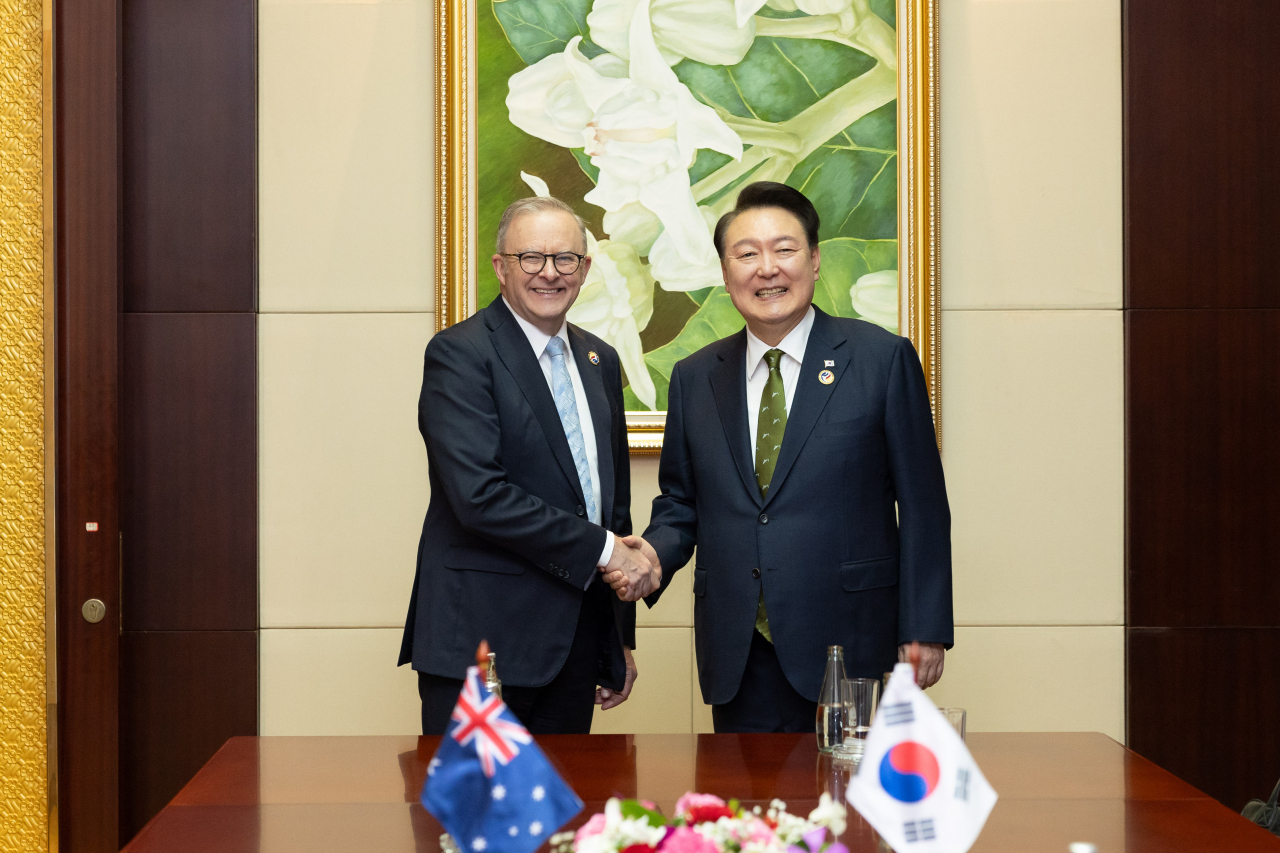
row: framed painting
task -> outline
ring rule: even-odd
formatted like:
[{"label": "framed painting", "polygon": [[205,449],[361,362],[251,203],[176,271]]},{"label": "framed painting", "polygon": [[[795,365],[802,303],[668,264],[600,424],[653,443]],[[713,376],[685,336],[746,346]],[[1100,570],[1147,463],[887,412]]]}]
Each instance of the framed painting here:
[{"label": "framed painting", "polygon": [[437,66],[437,329],[461,321],[499,296],[490,261],[499,216],[511,200],[548,193],[572,205],[587,223],[593,265],[568,319],[613,344],[623,365],[632,452],[660,451],[669,377],[675,361],[744,326],[724,289],[711,232],[717,219],[734,206],[740,187],[755,180],[783,181],[807,194],[820,213],[822,266],[814,303],[832,315],[864,319],[910,338],[921,356],[940,440],[939,279],[938,275],[937,0],[477,0],[438,0]]}]

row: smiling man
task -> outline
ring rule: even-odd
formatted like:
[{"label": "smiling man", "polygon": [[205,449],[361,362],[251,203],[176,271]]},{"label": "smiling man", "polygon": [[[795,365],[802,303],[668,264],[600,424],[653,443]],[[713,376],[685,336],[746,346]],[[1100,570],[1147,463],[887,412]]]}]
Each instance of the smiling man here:
[{"label": "smiling man", "polygon": [[[697,660],[703,699],[712,706],[716,731],[812,731],[828,645],[843,645],[848,676],[880,678],[917,641],[923,645],[918,681],[928,687],[941,676],[944,652],[953,639],[949,510],[922,367],[910,342],[865,321],[832,317],[812,305],[820,268],[818,212],[800,192],[781,183],[759,182],[743,187],[735,208],[719,221],[714,237],[728,294],[747,323],[743,331],[709,345],[676,364],[671,376],[666,429],[651,523],[644,536],[664,571],[661,590],[645,599],[652,607],[676,570],[697,553],[693,582]],[[851,282],[840,281],[833,289],[848,294]]]},{"label": "smiling man", "polygon": [[[513,203],[501,218],[493,262],[502,296],[474,316],[435,335],[427,346],[418,418],[428,455],[431,497],[420,540],[417,567],[399,662],[417,670],[424,734],[443,734],[480,640],[486,639],[496,655],[506,703],[533,733],[588,733],[594,704],[610,709],[628,698],[634,679],[635,598],[656,589],[661,573],[631,537],[629,461],[619,358],[611,346],[565,321],[591,265],[584,226],[567,205],[553,198],[528,198]],[[600,573],[605,572],[625,594],[615,595]]]}]

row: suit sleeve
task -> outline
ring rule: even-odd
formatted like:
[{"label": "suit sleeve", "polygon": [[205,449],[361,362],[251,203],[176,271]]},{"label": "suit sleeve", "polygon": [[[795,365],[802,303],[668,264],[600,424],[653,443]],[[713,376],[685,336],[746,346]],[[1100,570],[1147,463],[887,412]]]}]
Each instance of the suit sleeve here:
[{"label": "suit sleeve", "polygon": [[919,359],[909,340],[901,337],[891,365],[887,389],[885,423],[890,470],[898,506],[900,561],[899,600],[899,644],[913,641],[941,643],[950,648],[953,643],[952,579],[951,562],[950,513],[927,389]]},{"label": "suit sleeve", "polygon": [[686,438],[681,387],[681,364],[677,363],[672,373],[668,397],[668,409],[659,472],[660,494],[654,499],[650,524],[643,536],[655,549],[663,569],[663,576],[660,588],[645,600],[649,607],[654,607],[676,572],[690,560],[696,545],[697,516],[696,509],[696,486]]},{"label": "suit sleeve", "polygon": [[463,529],[517,554],[580,590],[597,569],[596,562],[605,544],[606,532],[599,526],[553,506],[509,482],[501,458],[501,427],[494,398],[494,378],[473,345],[456,335],[436,335],[426,349],[423,384],[419,404],[419,426],[426,443],[435,480],[442,485],[448,502]]},{"label": "suit sleeve", "polygon": [[[617,536],[631,535],[632,530],[630,480],[630,453],[625,418],[621,367],[615,351],[615,363],[610,386],[610,404],[617,417],[622,419],[621,426],[614,436],[612,450],[614,457],[615,483],[612,529]],[[632,649],[636,648],[636,602],[621,602],[615,595],[611,597],[623,644]],[[615,543],[615,547],[621,547],[620,543]]]}]

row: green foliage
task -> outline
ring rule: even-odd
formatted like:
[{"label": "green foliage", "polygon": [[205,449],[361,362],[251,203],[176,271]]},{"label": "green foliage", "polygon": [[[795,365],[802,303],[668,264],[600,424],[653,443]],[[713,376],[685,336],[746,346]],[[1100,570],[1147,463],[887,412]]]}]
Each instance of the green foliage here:
[{"label": "green foliage", "polygon": [[779,122],[789,119],[831,92],[874,67],[876,61],[856,50],[830,41],[757,37],[744,59],[735,66],[710,66],[687,59],[675,66],[676,75],[704,103],[720,107],[737,116]]},{"label": "green foliage", "polygon": [[898,268],[897,240],[870,241],[846,238],[836,238],[819,243],[821,258],[820,275],[815,287],[814,304],[829,314],[836,316],[858,318],[859,314],[853,310],[850,289],[857,280],[868,273]]},{"label": "green foliage", "polygon": [[492,7],[493,14],[501,25],[512,47],[526,65],[531,65],[549,55],[562,52],[570,39],[578,35],[586,39],[589,31],[585,19],[593,0],[555,0],[551,3],[544,0],[493,0]]},{"label": "green foliage", "polygon": [[620,810],[623,818],[643,820],[653,827],[661,827],[667,824],[665,817],[658,812],[648,809],[635,800],[625,799],[620,802]]},{"label": "green foliage", "polygon": [[679,334],[671,342],[646,354],[645,360],[657,386],[662,379],[657,401],[658,410],[665,410],[670,376],[675,363],[711,343],[738,331],[744,327],[745,322],[734,306],[725,288],[721,286],[715,288]]}]

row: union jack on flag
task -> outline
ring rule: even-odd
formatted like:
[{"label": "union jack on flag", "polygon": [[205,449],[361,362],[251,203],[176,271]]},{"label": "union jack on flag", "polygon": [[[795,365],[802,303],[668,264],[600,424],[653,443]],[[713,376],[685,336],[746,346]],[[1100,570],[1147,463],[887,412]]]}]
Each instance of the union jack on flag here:
[{"label": "union jack on flag", "polygon": [[495,761],[505,767],[519,752],[518,744],[529,744],[533,740],[528,731],[508,714],[506,719],[502,715],[506,708],[502,700],[482,687],[478,668],[470,668],[451,718],[459,724],[451,729],[450,736],[460,744],[466,746],[473,743],[485,775],[493,778],[495,771]]},{"label": "union jack on flag", "polygon": [[534,853],[547,839],[582,809],[582,802],[561,778],[530,734],[503,702],[484,687],[479,668],[469,668],[449,728],[427,768],[427,778],[421,794],[421,802],[457,842],[463,853]]}]

